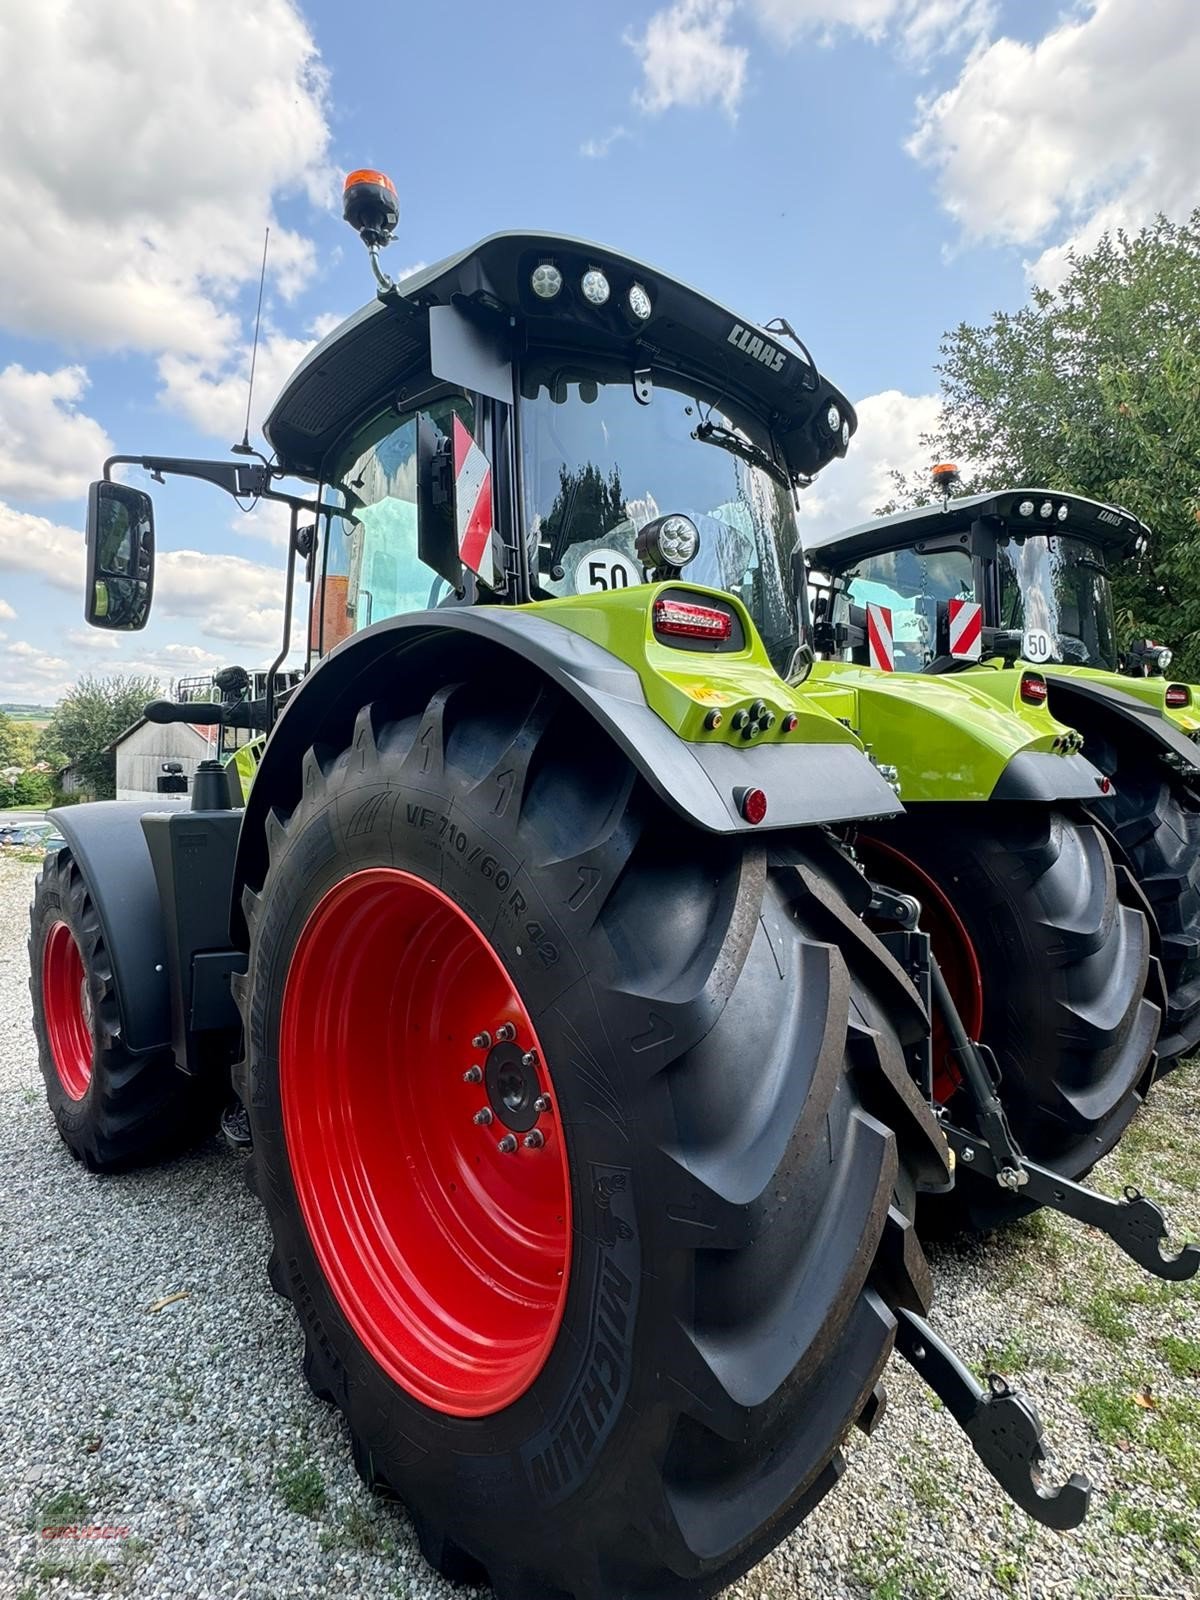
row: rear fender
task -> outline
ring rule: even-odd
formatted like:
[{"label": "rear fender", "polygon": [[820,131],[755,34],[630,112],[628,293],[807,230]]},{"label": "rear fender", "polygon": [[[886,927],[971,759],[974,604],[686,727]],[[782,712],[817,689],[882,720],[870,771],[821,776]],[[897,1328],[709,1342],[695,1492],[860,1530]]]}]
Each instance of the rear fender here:
[{"label": "rear fender", "polygon": [[892,673],[842,662],[820,662],[814,667],[809,692],[827,700],[832,711],[844,705],[846,693],[853,694],[852,725],[877,760],[896,767],[904,803],[1095,799],[1103,776],[1078,753],[1082,740],[1071,727],[1058,720],[1042,705],[1027,705],[1019,699],[1020,673],[977,670],[951,675]]},{"label": "rear fender", "polygon": [[1092,726],[1108,740],[1122,743],[1133,753],[1144,753],[1145,760],[1164,760],[1192,790],[1200,791],[1200,747],[1181,730],[1164,711],[1116,686],[1090,677],[1060,674],[1048,670],[1049,702],[1056,716],[1080,728],[1086,734]]},{"label": "rear fender", "polygon": [[[474,607],[415,613],[384,620],[344,641],[312,671],[292,697],[270,736],[249,797],[235,865],[234,943],[247,938],[239,904],[242,885],[260,886],[266,871],[265,820],[272,805],[288,811],[299,797],[303,756],[314,743],[338,749],[349,743],[358,711],[371,700],[384,700],[397,716],[423,707],[437,687],[467,676],[486,675],[502,696],[506,674],[519,661],[537,670],[563,689],[581,708],[580,737],[596,726],[619,747],[656,794],[690,825],[712,833],[760,832],[896,814],[901,808],[891,787],[864,755],[854,735],[755,660],[748,662],[755,693],[795,703],[801,723],[790,745],[771,741],[753,745],[724,742],[732,719],[724,720],[725,735],[705,742],[682,737],[651,704],[644,685],[648,655],[637,660],[634,631],[617,629],[607,642],[628,651],[636,664],[598,643],[578,623],[584,609],[548,602],[529,608]],[[729,658],[680,653],[679,666],[701,691],[713,664],[727,675],[738,670]],[[737,790],[760,787],[768,797],[768,819],[755,830],[739,814]],[[650,586],[611,597],[610,605],[628,620],[632,600],[640,603],[643,636],[653,590]],[[604,597],[589,597],[587,612],[603,610]],[[782,738],[782,718],[767,737]]]}]

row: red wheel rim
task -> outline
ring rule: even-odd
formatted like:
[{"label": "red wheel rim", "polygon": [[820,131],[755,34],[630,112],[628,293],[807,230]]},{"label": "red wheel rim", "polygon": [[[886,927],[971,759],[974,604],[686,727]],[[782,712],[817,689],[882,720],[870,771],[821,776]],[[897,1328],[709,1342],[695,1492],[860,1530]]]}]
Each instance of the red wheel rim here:
[{"label": "red wheel rim", "polygon": [[[279,1069],[284,1131],[294,1185],[318,1262],[347,1319],[376,1362],[416,1400],[461,1418],[488,1415],[512,1403],[531,1386],[549,1355],[561,1322],[569,1278],[571,1223],[569,1171],[551,1080],[531,1021],[507,972],[482,931],[441,890],[399,869],[374,868],[349,875],[323,896],[301,932],[287,975],[282,1009]],[[508,1023],[520,1051],[537,1054],[525,1077],[550,1103],[534,1124],[544,1143],[504,1153],[497,1146],[511,1131],[497,1114],[490,1126],[475,1123],[475,1113],[491,1106],[486,1082],[466,1082],[464,1072],[499,1058],[471,1042],[484,1031],[494,1035]]]},{"label": "red wheel rim", "polygon": [[[937,882],[898,849],[875,838],[860,840],[856,847],[869,863],[873,857],[879,860],[877,875],[894,890],[914,896],[922,906],[921,926],[930,936],[932,947],[970,1038],[979,1039],[983,1020],[983,987],[981,967],[972,940],[954,906]],[[951,1043],[941,1016],[936,1007],[932,1021],[933,1044],[933,1092],[936,1103],[947,1104],[959,1087],[963,1078],[951,1052]]]},{"label": "red wheel rim", "polygon": [[93,1041],[90,1020],[91,1005],[82,958],[72,931],[65,922],[58,921],[51,926],[44,945],[42,965],[42,999],[49,1044],[56,1071],[63,1088],[72,1099],[79,1100],[86,1094],[92,1075]]}]

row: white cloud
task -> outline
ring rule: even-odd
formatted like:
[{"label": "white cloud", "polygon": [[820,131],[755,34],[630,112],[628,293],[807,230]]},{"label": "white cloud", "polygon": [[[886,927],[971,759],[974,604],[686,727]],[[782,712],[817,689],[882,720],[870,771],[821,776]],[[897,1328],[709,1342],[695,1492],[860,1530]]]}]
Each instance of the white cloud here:
[{"label": "white cloud", "polygon": [[0,598],[0,619],[11,620],[15,620],[17,614],[11,605],[6,601]]},{"label": "white cloud", "polygon": [[940,199],[968,239],[1045,247],[1030,271],[1037,280],[1052,282],[1062,273],[1066,251],[1072,243],[1086,247],[1108,226],[1138,227],[1160,210],[1178,217],[1200,201],[1200,16],[1194,0],[1158,0],[1151,6],[1131,0],[1088,0],[1085,14],[1074,12],[1033,45],[1003,37],[972,56],[952,89],[923,104],[909,152],[937,170]]},{"label": "white cloud", "polygon": [[106,651],[115,651],[121,648],[123,636],[119,633],[84,627],[67,629],[64,636],[65,642],[76,649],[91,652],[95,650]]},{"label": "white cloud", "polygon": [[800,497],[801,532],[810,529],[824,533],[844,530],[870,518],[895,492],[890,474],[895,469],[907,474],[922,471],[933,464],[928,450],[920,439],[935,428],[940,410],[940,398],[935,394],[912,396],[894,389],[871,395],[856,403],[858,428],[845,459],[833,462]]},{"label": "white cloud", "polygon": [[580,154],[589,159],[604,159],[614,144],[630,137],[629,130],[622,125],[616,125],[602,136],[586,139],[580,146]]},{"label": "white cloud", "polygon": [[84,576],[84,540],[80,531],[67,528],[36,514],[20,511],[0,501],[0,571],[12,571],[39,576],[54,587],[82,596]]},{"label": "white cloud", "polygon": [[831,44],[839,30],[857,33],[875,42],[894,41],[909,58],[929,57],[972,46],[989,31],[995,20],[995,0],[749,0],[751,9],[762,28],[775,40],[789,46],[802,37],[815,35],[822,44]]},{"label": "white cloud", "polygon": [[52,372],[29,371],[14,363],[0,371],[0,493],[31,500],[65,500],[81,495],[113,447],[101,424],[77,408],[88,383],[87,373],[82,366],[66,366]]},{"label": "white cloud", "polygon": [[[260,501],[253,510],[243,513],[236,513],[229,525],[240,536],[264,541],[286,552],[291,524],[290,508],[278,502]],[[312,494],[312,485],[301,485],[300,490]]]},{"label": "white cloud", "polygon": [[[162,399],[200,430],[231,445],[241,439],[245,423],[251,346],[250,342],[237,346],[230,355],[214,360],[167,353],[158,362]],[[254,394],[251,413],[251,432],[256,434],[293,369],[317,340],[313,338],[294,338],[271,330],[260,338],[255,364]]]},{"label": "white cloud", "polygon": [[675,106],[694,107],[718,105],[733,119],[745,87],[748,50],[731,42],[726,34],[735,9],[734,0],[674,0],[673,4],[651,15],[643,34],[625,33],[625,43],[635,52],[642,70],[642,82],[634,96],[635,105],[645,113],[658,114]]},{"label": "white cloud", "polygon": [[293,293],[312,272],[310,242],[274,221],[274,199],[299,192],[322,204],[329,193],[325,74],[308,27],[290,0],[170,0],[8,0],[0,9],[0,58],[4,63],[4,92],[0,99],[0,212],[5,218],[4,248],[0,255],[0,319],[19,332],[114,349],[168,350],[215,360],[238,331],[229,305],[232,292],[258,278],[264,222],[272,225],[270,272],[283,294]]}]

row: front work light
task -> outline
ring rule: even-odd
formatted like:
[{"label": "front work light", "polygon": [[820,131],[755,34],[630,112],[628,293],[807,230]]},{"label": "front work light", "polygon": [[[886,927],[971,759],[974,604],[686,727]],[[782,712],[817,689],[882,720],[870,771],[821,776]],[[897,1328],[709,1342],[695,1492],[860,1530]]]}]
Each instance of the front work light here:
[{"label": "front work light", "polygon": [[585,299],[597,307],[605,305],[610,297],[610,286],[604,273],[598,269],[592,268],[585,272],[581,281],[581,289]]},{"label": "front work light", "polygon": [[634,283],[629,289],[626,296],[627,307],[632,317],[637,321],[641,322],[649,318],[652,308],[650,297],[645,288],[639,283]]},{"label": "front work light", "polygon": [[535,295],[546,300],[556,297],[561,290],[563,282],[561,272],[553,263],[543,262],[535,268],[531,276],[531,286]]},{"label": "front work light", "polygon": [[1019,515],[1023,517],[1032,517],[1035,507],[1033,500],[1025,499],[1020,502],[1017,508]]},{"label": "front work light", "polygon": [[699,531],[690,518],[677,512],[649,521],[639,532],[637,538],[637,554],[645,566],[658,569],[667,568],[679,570],[694,558],[699,548]]}]

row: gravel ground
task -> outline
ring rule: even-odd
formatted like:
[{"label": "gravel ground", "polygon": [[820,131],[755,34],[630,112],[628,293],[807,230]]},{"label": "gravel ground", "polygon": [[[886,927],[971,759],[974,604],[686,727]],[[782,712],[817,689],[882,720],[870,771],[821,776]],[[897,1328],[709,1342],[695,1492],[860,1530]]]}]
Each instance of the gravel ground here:
[{"label": "gravel ground", "polygon": [[[5,1277],[0,1309],[0,1595],[161,1597],[458,1596],[423,1567],[405,1517],[360,1489],[338,1417],[312,1398],[300,1374],[300,1342],[290,1307],[266,1288],[267,1227],[241,1180],[241,1160],[216,1142],[156,1170],[118,1178],[92,1178],[71,1161],[46,1111],[29,1020],[25,943],[26,912],[35,866],[0,858],[0,1164],[6,1189],[0,1225]],[[1099,1236],[1044,1215],[991,1240],[938,1251],[936,1323],[976,1369],[1001,1368],[1033,1396],[1062,1469],[1086,1471],[1097,1487],[1092,1516],[1081,1531],[1055,1536],[1034,1526],[995,1490],[954,1426],[897,1359],[888,1370],[890,1405],[873,1439],[852,1438],[844,1481],[797,1533],[728,1594],[738,1600],[937,1600],[951,1596],[1121,1600],[1200,1595],[1200,1288],[1168,1285],[1141,1274]],[[1097,1178],[1111,1192],[1133,1178],[1167,1204],[1175,1224],[1200,1236],[1200,1071],[1192,1065],[1158,1087],[1153,1106]],[[45,1524],[126,1527],[129,1535],[84,1543],[42,1538]]]}]

